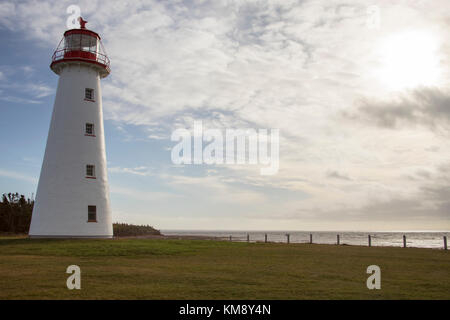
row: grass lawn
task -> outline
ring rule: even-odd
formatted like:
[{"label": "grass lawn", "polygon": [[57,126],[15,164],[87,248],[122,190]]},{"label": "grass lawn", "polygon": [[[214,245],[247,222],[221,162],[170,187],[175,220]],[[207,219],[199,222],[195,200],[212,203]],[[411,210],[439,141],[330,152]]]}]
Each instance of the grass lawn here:
[{"label": "grass lawn", "polygon": [[[17,237],[2,237],[0,241],[0,299],[450,299],[450,254],[444,250],[321,245],[261,243],[243,243],[203,240],[157,240],[151,239],[89,240],[33,240]],[[68,290],[66,286],[66,267],[73,264],[81,267],[81,290]],[[366,267],[374,264],[381,268],[381,290],[368,290],[366,286]]]}]

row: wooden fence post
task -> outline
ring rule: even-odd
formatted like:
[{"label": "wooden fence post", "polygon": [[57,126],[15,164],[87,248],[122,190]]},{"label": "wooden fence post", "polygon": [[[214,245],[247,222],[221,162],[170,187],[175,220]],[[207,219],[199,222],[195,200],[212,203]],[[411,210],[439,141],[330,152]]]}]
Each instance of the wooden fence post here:
[{"label": "wooden fence post", "polygon": [[267,243],[267,234],[265,234],[265,243]]},{"label": "wooden fence post", "polygon": [[341,244],[340,243],[340,237],[338,233],[337,238],[337,245]]},{"label": "wooden fence post", "polygon": [[406,235],[403,235],[403,247],[406,248]]},{"label": "wooden fence post", "polygon": [[310,244],[314,243],[313,242],[312,234],[310,234]]},{"label": "wooden fence post", "polygon": [[371,235],[368,235],[368,246],[371,247]]},{"label": "wooden fence post", "polygon": [[251,241],[250,240],[250,237],[248,233],[247,235],[247,242]]},{"label": "wooden fence post", "polygon": [[447,250],[447,237],[445,236],[443,237],[444,241],[444,250]]},{"label": "wooden fence post", "polygon": [[229,237],[229,241],[232,241],[232,236],[230,235]]},{"label": "wooden fence post", "polygon": [[290,241],[290,235],[288,234],[286,234],[287,238],[287,242],[289,245]]}]

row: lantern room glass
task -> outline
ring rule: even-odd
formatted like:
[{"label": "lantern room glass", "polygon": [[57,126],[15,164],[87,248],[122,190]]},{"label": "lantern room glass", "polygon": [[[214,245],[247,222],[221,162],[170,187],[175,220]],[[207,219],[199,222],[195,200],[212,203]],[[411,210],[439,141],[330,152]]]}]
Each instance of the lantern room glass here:
[{"label": "lantern room glass", "polygon": [[105,68],[100,71],[102,78],[109,74],[110,70],[109,66],[110,62],[107,56],[99,36],[96,33],[89,30],[73,29],[65,32],[64,36],[60,42],[52,57],[52,61],[51,68],[56,67],[57,64],[61,62],[76,61],[87,63],[94,63],[99,67]]},{"label": "lantern room glass", "polygon": [[70,34],[65,37],[65,42],[64,47],[66,52],[69,51],[82,51],[94,53],[98,53],[98,41],[97,37],[87,34]]}]

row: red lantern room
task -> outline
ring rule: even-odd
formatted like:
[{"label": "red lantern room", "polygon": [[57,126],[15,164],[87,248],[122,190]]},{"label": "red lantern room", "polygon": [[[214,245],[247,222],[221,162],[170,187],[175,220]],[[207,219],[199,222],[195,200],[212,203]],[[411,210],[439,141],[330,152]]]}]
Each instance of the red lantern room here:
[{"label": "red lantern room", "polygon": [[52,57],[52,61],[50,68],[57,74],[59,74],[61,69],[69,64],[71,65],[75,64],[88,65],[95,68],[99,73],[101,78],[108,76],[110,72],[110,61],[106,54],[99,35],[95,32],[85,28],[86,21],[84,21],[80,16],[80,29],[71,29],[66,31],[64,35]]}]

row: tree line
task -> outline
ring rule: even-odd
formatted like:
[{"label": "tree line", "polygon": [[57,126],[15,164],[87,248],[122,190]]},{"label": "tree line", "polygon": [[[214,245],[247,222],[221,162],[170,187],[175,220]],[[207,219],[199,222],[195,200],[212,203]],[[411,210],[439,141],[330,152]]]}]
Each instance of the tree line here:
[{"label": "tree line", "polygon": [[[0,232],[5,233],[28,234],[31,221],[32,213],[35,201],[31,198],[27,198],[23,195],[19,195],[19,193],[10,193],[6,194],[3,194],[0,204]],[[114,236],[128,236],[151,235],[160,235],[160,231],[148,225],[136,225],[124,223],[113,223],[113,230]]]},{"label": "tree line", "polygon": [[29,227],[30,225],[32,212],[34,204],[34,200],[26,197],[17,193],[2,194],[2,200],[0,203],[0,232],[17,233],[28,233]]},{"label": "tree line", "polygon": [[147,225],[136,225],[124,223],[114,223],[113,226],[113,230],[114,236],[119,236],[117,237],[126,236],[131,236],[152,235],[161,235],[160,231],[155,229],[151,226]]}]

